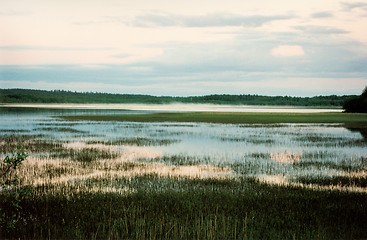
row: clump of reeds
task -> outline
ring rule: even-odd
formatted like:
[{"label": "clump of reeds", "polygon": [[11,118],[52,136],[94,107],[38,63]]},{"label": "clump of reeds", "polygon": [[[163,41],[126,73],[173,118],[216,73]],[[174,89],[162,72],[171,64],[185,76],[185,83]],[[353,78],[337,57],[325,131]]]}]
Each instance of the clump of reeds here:
[{"label": "clump of reeds", "polygon": [[73,149],[66,149],[63,151],[58,152],[53,155],[53,157],[66,158],[70,158],[71,160],[80,162],[84,163],[88,163],[101,159],[111,159],[115,158],[119,155],[118,154],[108,151],[95,148],[84,148],[79,150]]},{"label": "clump of reeds", "polygon": [[126,145],[145,146],[156,146],[169,145],[174,143],[178,141],[177,140],[167,139],[161,139],[149,138],[137,137],[135,138],[125,138],[113,140],[106,141],[92,140],[87,141],[87,144],[96,144],[115,145]]}]

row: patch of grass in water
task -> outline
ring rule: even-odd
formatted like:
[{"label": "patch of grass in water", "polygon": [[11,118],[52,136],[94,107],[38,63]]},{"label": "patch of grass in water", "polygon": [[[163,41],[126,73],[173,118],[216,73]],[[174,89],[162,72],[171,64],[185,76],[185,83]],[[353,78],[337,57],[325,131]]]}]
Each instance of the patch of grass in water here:
[{"label": "patch of grass in water", "polygon": [[326,159],[331,158],[336,156],[337,154],[336,152],[332,152],[325,150],[322,150],[318,151],[311,151],[303,152],[302,154],[302,158],[305,159],[313,159],[311,160],[320,159]]},{"label": "patch of grass in water", "polygon": [[226,137],[221,137],[220,139],[221,141],[238,142],[246,142],[254,144],[273,144],[275,141],[271,139],[261,139],[252,137],[246,138],[227,137]]},{"label": "patch of grass in water", "polygon": [[315,134],[311,135],[308,135],[296,137],[295,140],[300,142],[304,145],[308,146],[309,145],[313,145],[317,146],[321,145],[327,147],[336,147],[357,146],[365,146],[367,145],[367,141],[364,139],[348,139],[341,137],[323,136]]},{"label": "patch of grass in water", "polygon": [[246,176],[247,175],[267,174],[272,175],[275,173],[279,173],[280,170],[285,172],[286,168],[282,169],[284,170],[279,169],[278,165],[279,164],[275,162],[268,159],[270,158],[264,158],[260,155],[259,159],[255,157],[251,159],[237,162],[229,164],[230,168],[238,174]]},{"label": "patch of grass in water", "polygon": [[[367,158],[362,157],[360,158],[348,160],[342,160],[337,162],[325,161],[319,161],[315,160],[317,158],[310,158],[313,159],[312,161],[301,161],[293,163],[293,166],[300,169],[304,168],[308,168],[312,167],[318,169],[333,169],[347,172],[354,171],[367,170]],[[323,155],[318,155],[317,159],[323,159]]]},{"label": "patch of grass in water", "polygon": [[33,130],[38,131],[44,131],[57,132],[74,133],[83,133],[86,131],[83,131],[67,127],[44,127],[42,128],[37,128]]},{"label": "patch of grass in water", "polygon": [[321,143],[334,142],[339,142],[345,140],[341,137],[324,136],[315,134],[310,134],[312,135],[308,135],[300,136],[295,139],[296,141],[305,142]]},{"label": "patch of grass in water", "polygon": [[26,133],[30,132],[30,130],[20,129],[0,129],[0,132],[3,133]]},{"label": "patch of grass in water", "polygon": [[270,159],[270,154],[268,153],[256,152],[258,153],[252,153],[248,155],[252,158],[259,159]]},{"label": "patch of grass in water", "polygon": [[71,123],[65,122],[67,123],[61,122],[62,123],[54,122],[45,122],[43,123],[38,123],[39,126],[52,126],[52,127],[57,126],[61,126],[70,127],[78,125],[75,123]]},{"label": "patch of grass in water", "polygon": [[36,153],[57,151],[63,148],[61,143],[57,141],[49,141],[42,139],[44,135],[39,134],[37,135],[6,135],[0,136],[0,152],[3,153],[11,152],[15,149],[21,148],[29,153]]},{"label": "patch of grass in water", "polygon": [[348,172],[356,169],[357,167],[352,166],[347,164],[338,164],[330,162],[317,162],[319,161],[311,162],[302,161],[300,162],[293,163],[293,165],[296,169],[300,169],[301,170],[307,168],[315,168],[320,170],[321,169],[332,169],[344,171]]},{"label": "patch of grass in water", "polygon": [[295,182],[299,182],[305,184],[314,184],[324,186],[331,186],[352,187],[363,187],[363,188],[367,187],[367,176],[361,177],[342,176],[338,176],[328,177],[324,176],[326,177],[317,177],[319,178],[311,177],[302,177],[296,178]]},{"label": "patch of grass in water", "polygon": [[166,156],[154,158],[149,158],[139,159],[139,161],[146,162],[161,162],[172,165],[181,166],[190,166],[203,164],[207,164],[211,162],[210,157],[199,158],[197,157],[182,155],[168,155],[170,156]]},{"label": "patch of grass in water", "polygon": [[191,112],[189,113],[163,113],[120,115],[91,115],[69,116],[61,116],[62,119],[74,121],[78,120],[93,121],[117,121],[140,122],[198,122],[219,123],[242,124],[268,124],[291,123],[336,123],[345,124],[346,127],[357,127],[361,128],[367,126],[367,114],[335,113],[252,113],[209,112]]},{"label": "patch of grass in water", "polygon": [[95,144],[114,145],[124,145],[143,146],[160,146],[169,145],[177,142],[179,140],[165,139],[146,138],[142,138],[138,137],[136,138],[125,138],[114,140],[108,141],[104,141],[92,140],[85,142],[88,144]]},{"label": "patch of grass in water", "polygon": [[341,146],[367,146],[367,140],[365,139],[355,139],[357,140],[352,140],[346,141],[341,144]]},{"label": "patch of grass in water", "polygon": [[191,128],[197,126],[193,124],[183,124],[185,123],[179,124],[175,124],[171,123],[173,124],[162,124],[158,126],[165,127],[189,127]]},{"label": "patch of grass in water", "polygon": [[97,160],[104,159],[112,159],[117,157],[118,155],[109,151],[99,149],[95,148],[84,148],[80,150],[70,149],[66,149],[57,153],[55,153],[51,156],[55,157],[66,158],[70,158],[71,160],[80,162],[85,163],[90,163]]},{"label": "patch of grass in water", "polygon": [[247,141],[250,143],[255,144],[257,144],[255,145],[260,144],[270,145],[276,142],[272,139],[254,139],[252,138]]}]

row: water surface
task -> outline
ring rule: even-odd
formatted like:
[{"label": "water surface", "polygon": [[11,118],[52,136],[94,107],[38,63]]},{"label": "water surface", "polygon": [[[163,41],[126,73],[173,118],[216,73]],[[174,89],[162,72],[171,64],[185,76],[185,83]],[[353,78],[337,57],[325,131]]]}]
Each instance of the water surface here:
[{"label": "water surface", "polygon": [[365,129],[348,129],[339,124],[222,124],[200,123],[156,123],[73,121],[67,121],[56,117],[64,115],[97,114],[130,114],[153,111],[142,110],[102,109],[86,108],[88,109],[62,108],[51,109],[43,108],[14,108],[6,107],[0,109],[0,133],[2,137],[9,135],[39,135],[39,138],[53,141],[86,146],[95,144],[113,146],[114,150],[122,154],[127,151],[144,152],[144,159],[134,159],[138,161],[159,161],[169,165],[178,159],[184,164],[210,164],[218,166],[228,166],[232,168],[239,174],[250,176],[274,176],[281,176],[289,179],[306,176],[322,177],[329,176],[339,176],[351,174],[367,169],[367,146]]}]

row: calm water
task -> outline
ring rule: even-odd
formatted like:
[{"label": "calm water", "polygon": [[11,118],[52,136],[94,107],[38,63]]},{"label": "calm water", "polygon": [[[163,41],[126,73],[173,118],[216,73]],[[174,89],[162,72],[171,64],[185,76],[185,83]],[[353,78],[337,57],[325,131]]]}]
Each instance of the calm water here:
[{"label": "calm water", "polygon": [[181,111],[190,112],[200,111],[223,112],[277,112],[304,113],[327,112],[342,112],[341,108],[334,109],[316,108],[303,107],[281,106],[262,106],[240,105],[226,105],[204,104],[184,104],[178,103],[176,104],[12,104],[12,106],[27,108],[50,109],[50,108],[64,110],[68,109],[91,110],[121,110],[144,111],[156,111],[183,112]]},{"label": "calm water", "polygon": [[[235,166],[242,165],[242,172],[249,175],[255,175],[268,174],[273,175],[302,176],[315,175],[326,176],[344,174],[345,165],[355,169],[366,167],[367,146],[365,131],[356,129],[352,130],[344,128],[341,124],[255,124],[250,125],[242,124],[176,123],[165,122],[161,123],[105,122],[81,121],[65,121],[56,117],[63,115],[98,114],[130,114],[148,112],[144,110],[84,109],[58,109],[10,108],[0,108],[0,132],[2,136],[12,134],[40,134],[51,141],[60,141],[72,143],[89,142],[102,142],[106,143],[126,139],[136,139],[165,140],[167,144],[154,144],[147,146],[135,146],[135,151],[153,152],[151,158],[167,156],[184,156],[206,164],[227,165]],[[127,151],[131,146],[121,144],[115,147],[121,152]]]}]

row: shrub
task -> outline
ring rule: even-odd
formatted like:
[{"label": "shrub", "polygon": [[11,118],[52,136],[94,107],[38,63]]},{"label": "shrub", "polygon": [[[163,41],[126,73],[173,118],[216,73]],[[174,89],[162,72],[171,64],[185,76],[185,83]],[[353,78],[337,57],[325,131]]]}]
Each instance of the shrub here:
[{"label": "shrub", "polygon": [[20,206],[20,202],[22,191],[16,188],[15,187],[17,183],[16,168],[26,159],[27,155],[25,152],[21,151],[11,155],[7,155],[0,164],[0,238],[2,238],[5,234],[16,230],[17,223],[19,219],[21,207]]},{"label": "shrub", "polygon": [[20,151],[15,154],[11,155],[7,155],[1,163],[0,161],[0,191],[4,189],[4,188],[8,188],[15,184],[17,180],[15,175],[15,171],[18,166],[26,159],[27,155],[27,153]]}]

